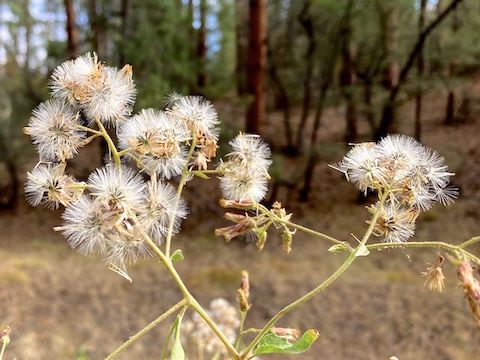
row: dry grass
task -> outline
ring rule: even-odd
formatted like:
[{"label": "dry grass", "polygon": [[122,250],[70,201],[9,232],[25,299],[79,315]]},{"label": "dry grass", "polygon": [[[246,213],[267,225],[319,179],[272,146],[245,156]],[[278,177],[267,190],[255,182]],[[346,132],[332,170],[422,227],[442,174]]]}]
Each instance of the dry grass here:
[{"label": "dry grass", "polygon": [[[50,229],[59,223],[59,214],[42,209],[30,209],[22,205],[15,213],[5,213],[0,216],[0,322],[12,326],[12,340],[6,359],[102,359],[106,354],[181,297],[167,274],[156,261],[141,262],[132,269],[133,285],[108,270],[96,259],[82,257],[70,250],[63,239]],[[401,360],[433,359],[438,360],[480,359],[479,335],[452,270],[447,270],[447,291],[441,295],[423,290],[421,272],[436,257],[433,251],[392,250],[360,259],[345,276],[308,305],[284,318],[279,325],[320,330],[320,338],[309,353],[298,358],[307,359],[387,359],[394,354]],[[178,267],[186,282],[201,302],[206,304],[214,297],[222,296],[234,301],[241,269],[248,269],[251,275],[253,308],[247,326],[260,326],[282,306],[313,287],[329,274],[341,260],[343,256],[328,254],[326,245],[302,235],[296,236],[292,255],[282,253],[278,238],[272,236],[263,252],[258,254],[253,247],[237,241],[227,245],[212,236],[212,229],[222,223],[220,211],[205,197],[205,193],[216,193],[216,182],[191,187],[189,198],[195,203],[191,218],[184,224],[185,232],[175,240],[174,247],[181,247],[187,260]],[[450,128],[438,127],[442,107],[436,106],[438,94],[432,94],[426,110],[425,143],[439,150],[458,174],[456,181],[462,188],[462,199],[449,209],[437,208],[419,220],[417,240],[439,240],[457,242],[479,233],[478,202],[471,201],[480,188],[476,176],[480,167],[478,159],[479,122]],[[351,186],[341,181],[341,176],[326,169],[327,158],[317,167],[315,195],[309,204],[292,204],[297,221],[347,240],[351,232],[361,236],[366,214],[362,206],[355,203],[356,195]],[[157,359],[168,325],[164,323],[126,351],[121,359]],[[341,139],[342,123],[332,109],[325,119],[325,138]],[[411,109],[407,106],[403,115],[405,120],[411,118]]]}]

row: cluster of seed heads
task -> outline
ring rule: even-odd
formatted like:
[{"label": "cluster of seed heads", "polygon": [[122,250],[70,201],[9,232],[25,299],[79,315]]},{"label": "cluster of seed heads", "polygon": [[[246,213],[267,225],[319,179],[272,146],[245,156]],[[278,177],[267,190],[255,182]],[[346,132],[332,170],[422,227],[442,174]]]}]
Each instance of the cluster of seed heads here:
[{"label": "cluster of seed heads", "polygon": [[[52,210],[64,205],[63,224],[55,229],[62,232],[70,245],[84,255],[99,254],[117,271],[126,275],[126,265],[151,254],[151,249],[144,239],[149,238],[158,244],[179,230],[181,221],[188,215],[187,206],[171,183],[187,172],[204,171],[216,156],[219,128],[218,115],[212,103],[202,97],[173,94],[160,109],[144,109],[131,116],[136,94],[131,65],[126,65],[121,69],[106,66],[98,60],[96,54],[89,53],[76,59],[65,62],[55,69],[50,80],[51,99],[40,104],[34,111],[24,132],[30,135],[39,155],[39,162],[27,177],[25,192],[28,200],[33,206],[44,205]],[[234,150],[216,166],[225,199],[236,201],[261,201],[267,192],[268,168],[271,164],[269,148],[259,136],[240,133],[230,144]],[[80,149],[96,137],[102,136],[111,141],[105,127],[114,127],[118,140],[117,146],[110,146],[110,157],[107,164],[91,173],[86,182],[79,181],[67,172],[67,161],[77,155]],[[115,158],[121,158],[121,162],[114,163]]]},{"label": "cluster of seed heads", "polygon": [[458,189],[450,184],[450,179],[454,174],[449,171],[444,158],[435,151],[423,145],[410,137],[402,135],[389,135],[377,143],[368,142],[355,145],[338,164],[332,167],[344,173],[348,181],[352,182],[358,189],[366,194],[370,191],[375,191],[379,193],[389,192],[388,200],[378,209],[379,203],[374,204],[368,209],[373,213],[379,210],[380,215],[375,225],[375,235],[383,237],[385,242],[402,242],[413,236],[415,228],[415,222],[420,212],[429,210],[436,202],[446,205],[451,204],[458,195]]}]

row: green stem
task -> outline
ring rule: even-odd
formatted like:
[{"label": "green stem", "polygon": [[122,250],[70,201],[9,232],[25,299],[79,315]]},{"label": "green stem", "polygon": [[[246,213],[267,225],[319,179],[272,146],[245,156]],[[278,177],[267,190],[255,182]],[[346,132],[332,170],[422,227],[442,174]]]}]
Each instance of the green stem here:
[{"label": "green stem", "polygon": [[477,236],[470,239],[459,245],[459,248],[463,249],[473,245],[479,242],[480,242],[480,236]]},{"label": "green stem", "polygon": [[103,125],[100,120],[96,119],[95,120],[100,130],[101,135],[103,136],[105,140],[114,159],[116,167],[120,169],[121,163],[121,158],[115,145],[113,141],[107,131]]},{"label": "green stem", "polygon": [[331,242],[335,244],[340,244],[346,246],[352,250],[354,250],[345,241],[341,241],[337,239],[325,234],[303,226],[292,222],[288,220],[284,220],[273,213],[266,207],[258,203],[259,210],[260,209],[276,223],[281,223],[289,227],[294,228],[303,232]]},{"label": "green stem", "polygon": [[461,252],[465,256],[480,265],[480,259],[474,255],[467,251],[462,248],[464,248],[463,244],[459,245],[455,245],[443,242],[432,241],[430,242],[416,242],[394,243],[378,243],[367,245],[368,250],[381,250],[389,248],[431,248],[444,249],[453,252]]},{"label": "green stem", "polygon": [[177,284],[189,306],[191,306],[203,319],[222,342],[234,359],[238,359],[239,355],[237,351],[211,318],[189,291],[170,260],[146,234],[142,233],[145,241],[158,256],[172,276]]},{"label": "green stem", "polygon": [[340,277],[350,266],[353,263],[357,256],[357,252],[365,245],[372,233],[376,224],[376,222],[383,208],[383,204],[388,195],[388,190],[380,197],[380,205],[377,209],[372,218],[370,224],[359,245],[352,251],[344,262],[325,280],[319,285],[303,296],[286,306],[270,319],[267,323],[247,347],[241,354],[240,359],[247,359],[250,353],[254,348],[275,324],[280,319],[288,313],[310,300]]},{"label": "green stem", "polygon": [[111,360],[115,358],[119,354],[144,335],[152,329],[161,322],[177,311],[179,309],[187,305],[187,300],[183,299],[171,307],[150,323],[134,335],[132,336],[115,350],[107,357],[106,356],[105,360]]},{"label": "green stem", "polygon": [[197,137],[193,136],[191,146],[184,167],[183,166],[182,174],[177,190],[175,202],[172,213],[173,213],[170,219],[168,230],[166,238],[166,243],[165,254],[168,260],[170,255],[171,243],[175,221],[175,214],[177,213],[178,207],[180,203],[182,191],[187,181],[189,173],[189,168],[188,168],[190,160],[192,156],[196,146],[196,138]]},{"label": "green stem", "polygon": [[81,125],[77,125],[77,128],[83,131],[93,133],[93,134],[101,136],[103,132],[95,130],[88,127],[83,126]]},{"label": "green stem", "polygon": [[2,348],[0,352],[0,360],[2,360],[4,355],[7,344],[7,341],[5,340],[1,341],[3,342]]},{"label": "green stem", "polygon": [[240,345],[242,336],[243,336],[244,332],[243,330],[245,321],[248,311],[241,311],[240,316],[240,324],[238,332],[238,335],[234,345],[237,350],[239,350]]}]

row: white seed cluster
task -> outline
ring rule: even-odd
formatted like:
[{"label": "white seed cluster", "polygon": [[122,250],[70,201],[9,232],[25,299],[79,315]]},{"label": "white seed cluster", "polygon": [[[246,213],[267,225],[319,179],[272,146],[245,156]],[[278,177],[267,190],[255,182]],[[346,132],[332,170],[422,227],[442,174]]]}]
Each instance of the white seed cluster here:
[{"label": "white seed cluster", "polygon": [[[182,334],[193,343],[202,351],[211,356],[226,355],[226,349],[224,345],[200,316],[195,312],[190,320],[186,320],[182,322]],[[236,331],[240,325],[239,314],[235,307],[230,304],[226,299],[220,298],[216,298],[210,302],[210,309],[206,311],[212,319],[231,343],[235,342],[236,336]]]},{"label": "white seed cluster", "polygon": [[[172,94],[162,110],[146,109],[131,117],[136,94],[131,65],[126,65],[120,70],[105,65],[99,61],[95,53],[89,53],[76,59],[65,62],[54,70],[50,82],[52,98],[37,106],[24,130],[32,139],[40,158],[38,165],[28,174],[25,189],[26,198],[32,206],[44,205],[53,210],[64,205],[63,224],[55,229],[63,233],[71,247],[86,255],[98,254],[119,273],[126,275],[126,266],[140,258],[148,257],[151,251],[145,239],[151,238],[159,246],[167,235],[177,233],[188,212],[186,205],[174,186],[166,181],[207,169],[208,164],[216,157],[219,119],[212,103],[201,97]],[[219,167],[222,187],[227,198],[259,201],[265,195],[270,153],[269,148],[258,136],[241,134],[231,142],[234,150]],[[80,148],[99,136],[108,140],[112,162],[90,174],[87,182],[78,181],[66,172],[68,160],[77,155]],[[118,136],[118,148],[113,144],[105,129],[106,125],[114,127]],[[236,178],[235,171],[242,172]],[[249,182],[244,178],[249,173]]]},{"label": "white seed cluster", "polygon": [[[450,179],[454,174],[449,171],[444,158],[433,150],[423,145],[410,137],[402,135],[389,135],[377,143],[362,143],[354,146],[340,162],[334,168],[344,173],[348,181],[354,183],[358,189],[365,193],[369,191],[389,191],[390,195],[382,209],[375,227],[375,235],[384,237],[385,242],[402,242],[413,236],[415,228],[415,222],[420,212],[429,210],[437,202],[450,206],[458,195],[458,189],[451,185]],[[370,210],[373,214],[378,209],[379,203],[370,206]]]},{"label": "white seed cluster", "polygon": [[227,161],[220,164],[219,167],[225,174],[220,181],[221,188],[225,198],[229,200],[235,200],[239,201],[252,200],[258,202],[263,199],[268,189],[268,182],[269,178],[268,169],[272,162],[270,159],[271,153],[267,144],[257,135],[240,133],[238,136],[229,142],[233,150],[231,153],[227,154]]}]

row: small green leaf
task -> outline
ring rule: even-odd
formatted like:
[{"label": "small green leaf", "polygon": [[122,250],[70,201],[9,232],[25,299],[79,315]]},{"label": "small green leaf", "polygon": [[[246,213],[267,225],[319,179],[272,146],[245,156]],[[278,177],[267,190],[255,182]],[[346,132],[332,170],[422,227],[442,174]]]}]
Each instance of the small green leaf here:
[{"label": "small green leaf", "polygon": [[184,258],[182,251],[180,249],[176,249],[171,256],[171,261],[174,262],[179,262],[183,260]]},{"label": "small green leaf", "polygon": [[271,332],[265,335],[261,340],[254,352],[255,355],[276,353],[291,354],[297,354],[302,353],[308,350],[317,339],[318,339],[319,335],[318,331],[314,329],[310,329],[305,332],[295,343],[291,343],[284,338],[278,336]]},{"label": "small green leaf", "polygon": [[181,343],[181,337],[180,333],[181,323],[182,317],[179,315],[175,321],[174,326],[175,328],[173,344],[171,351],[170,358],[170,360],[185,360],[185,353]]},{"label": "small green leaf", "polygon": [[355,250],[355,255],[356,257],[363,256],[367,256],[371,253],[370,252],[366,246],[364,244],[360,244],[356,251]]},{"label": "small green leaf", "polygon": [[347,250],[347,246],[343,244],[334,244],[327,250],[330,252],[335,254],[339,254]]}]

